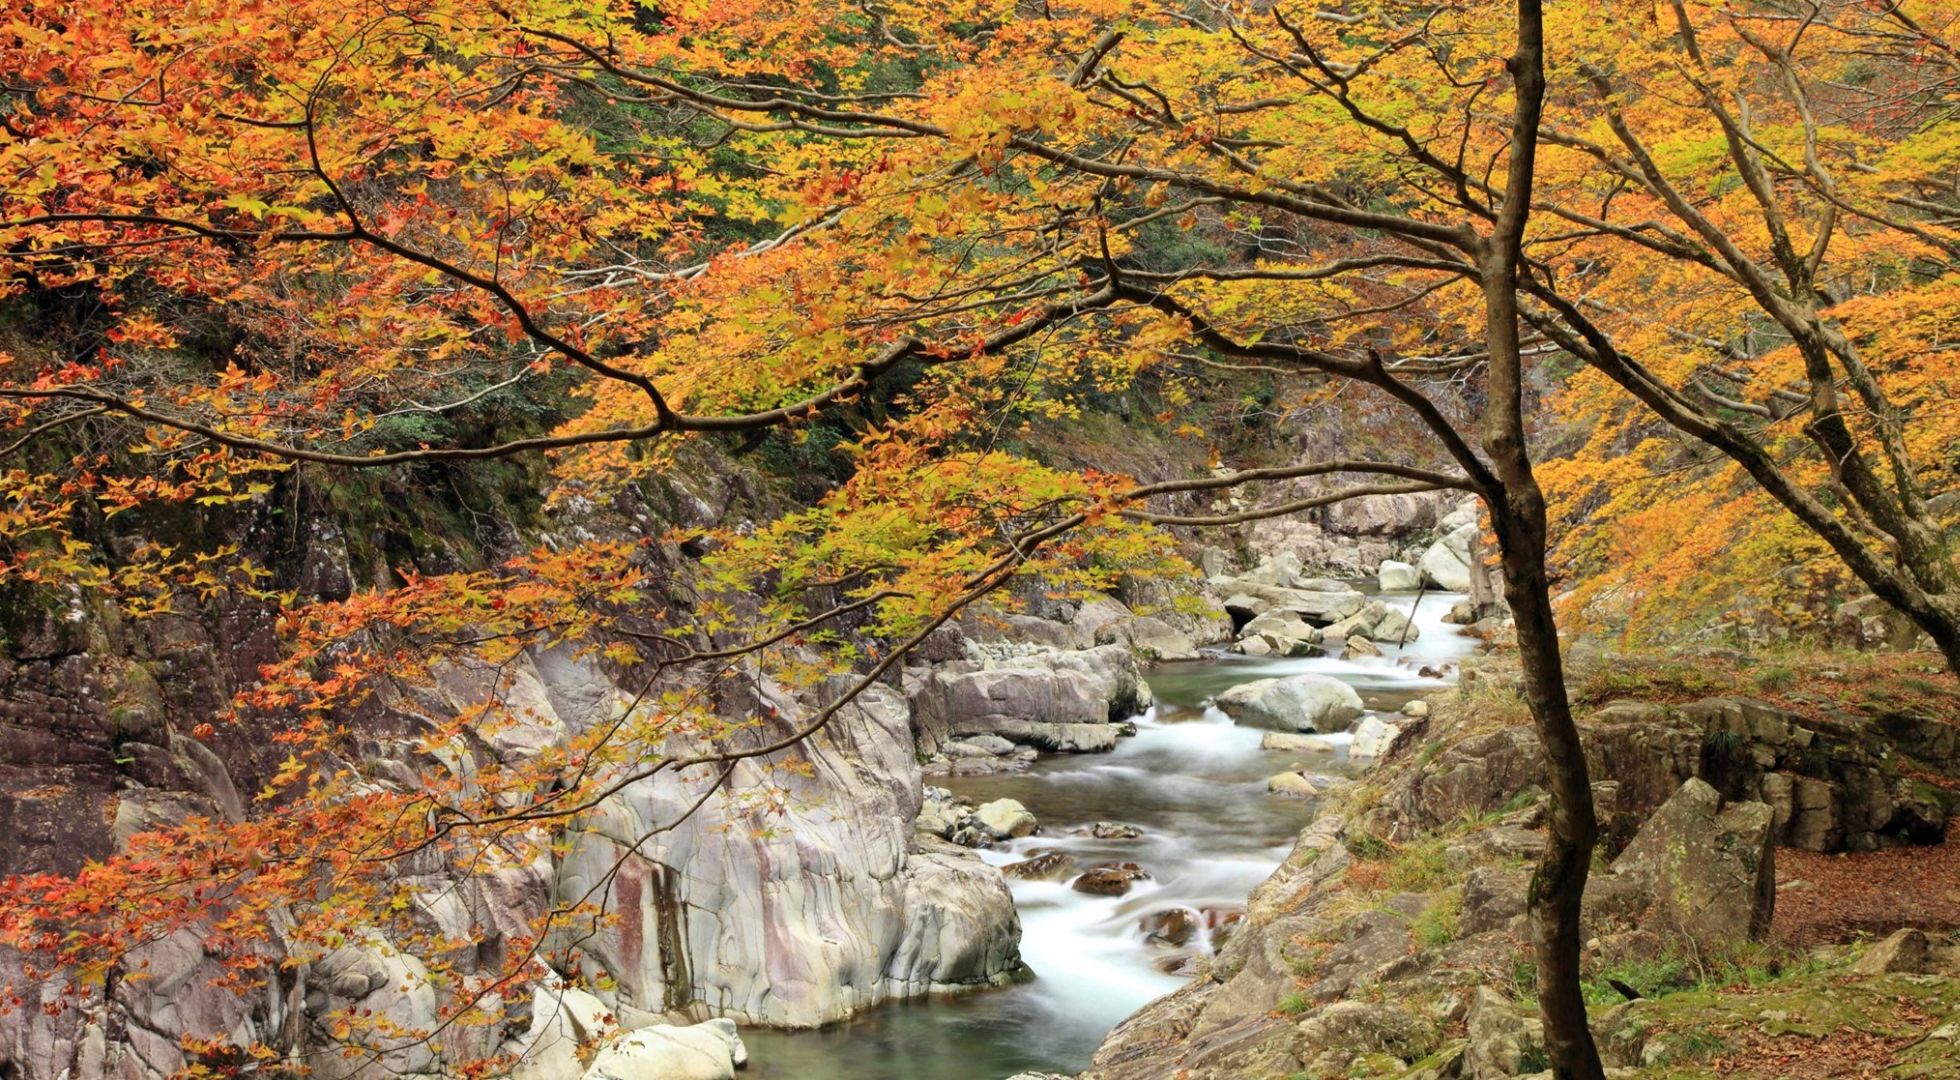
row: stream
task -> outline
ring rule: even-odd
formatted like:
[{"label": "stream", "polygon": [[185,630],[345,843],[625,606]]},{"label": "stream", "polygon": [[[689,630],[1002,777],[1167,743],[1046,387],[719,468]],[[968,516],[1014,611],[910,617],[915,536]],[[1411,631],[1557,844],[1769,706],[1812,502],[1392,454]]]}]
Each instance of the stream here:
[{"label": "stream", "polygon": [[[1057,882],[1009,880],[1022,922],[1021,954],[1036,978],[1021,986],[883,1007],[845,1024],[802,1033],[747,1028],[741,1033],[752,1058],[746,1075],[772,1080],[999,1080],[1025,1070],[1073,1073],[1086,1067],[1105,1034],[1140,1006],[1186,983],[1158,966],[1211,948],[1214,931],[1201,928],[1180,950],[1147,940],[1145,918],[1172,909],[1188,909],[1202,928],[1204,913],[1242,910],[1249,893],[1282,861],[1313,810],[1313,802],[1268,794],[1265,779],[1292,766],[1328,776],[1355,775],[1368,763],[1348,761],[1342,735],[1335,755],[1262,750],[1262,730],[1238,726],[1202,702],[1231,686],[1255,679],[1313,672],[1352,684],[1371,710],[1393,712],[1407,701],[1444,688],[1445,680],[1418,676],[1419,661],[1457,660],[1476,644],[1442,619],[1461,593],[1383,594],[1377,597],[1413,615],[1419,637],[1403,649],[1383,644],[1384,657],[1360,660],[1219,658],[1157,666],[1147,674],[1157,703],[1111,754],[1045,756],[1022,774],[926,778],[978,803],[1005,797],[1019,800],[1040,819],[1041,833],[980,853],[997,866],[1021,860],[1033,849],[1062,848],[1082,863],[1133,861],[1152,875],[1120,898],[1085,895]],[[1138,839],[1100,840],[1072,833],[1098,820],[1141,827]]]}]

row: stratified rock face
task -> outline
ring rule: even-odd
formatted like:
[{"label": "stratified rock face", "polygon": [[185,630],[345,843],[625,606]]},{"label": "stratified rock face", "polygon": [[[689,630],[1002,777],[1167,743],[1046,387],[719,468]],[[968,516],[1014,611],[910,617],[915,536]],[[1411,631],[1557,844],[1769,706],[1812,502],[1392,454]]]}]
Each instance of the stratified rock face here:
[{"label": "stratified rock face", "polygon": [[1282,731],[1336,732],[1345,730],[1363,711],[1363,702],[1352,687],[1333,678],[1313,673],[1290,677],[1258,680],[1232,687],[1217,697],[1216,706],[1240,724]]},{"label": "stratified rock face", "polygon": [[[875,687],[816,736],[784,755],[798,767],[775,769],[749,761],[736,766],[728,785],[740,793],[780,788],[779,804],[713,794],[683,826],[661,833],[702,796],[711,776],[661,774],[621,790],[581,822],[582,838],[560,867],[554,893],[563,903],[600,895],[622,921],[589,937],[578,948],[616,979],[622,1015],[684,1009],[777,1026],[817,1026],[885,1001],[1005,981],[1019,970],[1017,917],[1001,874],[952,844],[918,849],[913,826],[922,804],[905,703],[893,692]],[[811,712],[786,694],[764,691],[775,720],[753,737],[774,739],[807,722]]]}]

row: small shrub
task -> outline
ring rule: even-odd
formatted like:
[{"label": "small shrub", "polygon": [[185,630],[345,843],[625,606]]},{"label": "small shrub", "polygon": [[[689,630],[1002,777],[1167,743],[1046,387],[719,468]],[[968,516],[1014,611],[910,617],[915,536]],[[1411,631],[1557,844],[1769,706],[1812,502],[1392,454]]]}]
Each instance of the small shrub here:
[{"label": "small shrub", "polygon": [[1373,861],[1386,860],[1394,854],[1395,849],[1389,842],[1380,837],[1370,833],[1356,831],[1347,835],[1344,840],[1344,844],[1350,854],[1357,859]]},{"label": "small shrub", "polygon": [[1765,692],[1776,692],[1788,688],[1796,682],[1797,674],[1793,669],[1782,665],[1774,665],[1755,673],[1754,682],[1757,688]]},{"label": "small shrub", "polygon": [[1447,883],[1451,876],[1445,854],[1445,844],[1442,838],[1432,838],[1404,845],[1393,852],[1385,881],[1386,885],[1398,892],[1427,892]]},{"label": "small shrub", "polygon": [[1414,921],[1412,931],[1418,946],[1425,950],[1437,949],[1455,940],[1459,934],[1462,902],[1461,890],[1452,888],[1440,894]]}]

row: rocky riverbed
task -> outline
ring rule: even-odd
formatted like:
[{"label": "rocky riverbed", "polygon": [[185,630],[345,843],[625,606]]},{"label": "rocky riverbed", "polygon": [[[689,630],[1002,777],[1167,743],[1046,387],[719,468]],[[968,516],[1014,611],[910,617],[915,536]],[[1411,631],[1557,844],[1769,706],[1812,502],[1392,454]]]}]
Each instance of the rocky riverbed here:
[{"label": "rocky riverbed", "polygon": [[[1242,553],[1203,552],[1204,582],[1140,584],[1121,595],[1060,602],[1033,596],[1016,613],[977,612],[929,643],[896,684],[874,687],[784,763],[746,761],[677,828],[663,829],[701,798],[707,778],[663,774],[624,786],[578,819],[555,854],[485,875],[435,864],[416,868],[421,925],[478,942],[473,955],[446,960],[460,976],[493,964],[550,906],[595,897],[619,917],[550,943],[564,970],[541,970],[539,986],[500,1005],[502,1023],[471,1027],[444,1041],[386,1037],[352,1055],[305,1033],[316,1018],[353,1008],[404,1034],[435,1029],[446,1007],[422,959],[377,936],[300,965],[255,999],[212,984],[219,967],[190,930],[131,954],[154,978],[117,984],[110,999],[64,1008],[58,980],[27,981],[19,960],[0,955],[0,981],[27,989],[25,1007],[0,1015],[0,1063],[21,1077],[171,1075],[189,1064],[179,1036],[282,1043],[321,1074],[439,1073],[468,1056],[511,1054],[516,1072],[542,1080],[589,1068],[595,1078],[726,1044],[731,1069],[741,1044],[674,1034],[712,1016],[754,1033],[840,1024],[890,1028],[903,1056],[955,1052],[937,1075],[973,1076],[973,1045],[1009,1037],[1031,1048],[1021,1066],[1080,1067],[1103,1032],[1137,1006],[1182,984],[1228,938],[1246,895],[1277,863],[1316,798],[1342,781],[1350,748],[1378,754],[1393,744],[1407,690],[1444,685],[1448,657],[1470,644],[1442,619],[1471,620],[1459,596],[1430,590],[1411,620],[1414,592],[1378,592],[1381,584],[1436,586],[1448,581],[1465,511],[1403,498],[1358,524],[1369,539],[1304,526],[1254,532]],[[77,850],[102,850],[101,838],[54,842],[90,815],[116,821],[117,835],[200,811],[237,816],[255,759],[206,751],[165,719],[167,693],[152,708],[75,713],[78,738],[109,731],[117,765],[88,786],[19,788],[16,869],[62,869]],[[496,686],[519,720],[482,744],[432,758],[394,734],[368,740],[366,766],[385,784],[428,768],[467,771],[561,747],[635,707],[620,675],[572,654],[523,654],[498,674],[459,668],[375,702],[376,724],[461,710]],[[770,741],[806,723],[839,689],[828,683],[793,691],[758,676],[746,698],[717,705],[759,719],[737,739]],[[113,681],[117,701],[146,700],[131,667],[82,648],[0,672],[8,686]],[[756,1035],[758,1069],[835,1040],[837,1028],[812,1036]],[[1251,700],[1223,699],[1241,723],[1200,703],[1249,682]],[[1060,865],[1040,876],[1003,870],[1038,857]],[[212,670],[211,700],[244,670]],[[975,814],[928,795],[927,783],[966,800]],[[574,968],[590,983],[582,990],[553,982]],[[216,666],[229,655],[210,644],[196,662]],[[35,745],[11,767],[36,770]],[[1042,1020],[985,1021],[1001,1011]]]},{"label": "rocky riverbed", "polygon": [[[808,1033],[745,1031],[754,1076],[823,1080],[992,1080],[1023,1070],[1072,1072],[1087,1066],[1107,1032],[1148,1001],[1181,988],[1222,949],[1243,917],[1247,897],[1281,862],[1321,795],[1367,773],[1373,761],[1352,755],[1354,736],[1341,731],[1290,744],[1259,728],[1239,723],[1209,704],[1225,690],[1266,680],[1317,676],[1351,692],[1367,712],[1341,717],[1340,729],[1379,715],[1403,722],[1402,707],[1448,686],[1446,678],[1418,674],[1425,664],[1440,672],[1476,643],[1441,620],[1461,597],[1429,592],[1414,617],[1431,636],[1414,646],[1359,660],[1217,658],[1158,665],[1146,673],[1154,704],[1106,754],[1046,754],[1027,767],[956,770],[929,793],[928,816],[941,801],[966,808],[966,816],[990,819],[1003,835],[981,839],[983,859],[1006,870],[1022,924],[1021,955],[1034,976],[1025,984],[966,997],[875,1011],[847,1024]],[[1274,777],[1304,774],[1316,787],[1313,796],[1274,790]],[[1026,810],[1040,831],[1022,834],[1000,805],[1005,799]],[[1377,602],[1407,613],[1416,595],[1382,594]],[[958,816],[931,826],[959,832]]]}]

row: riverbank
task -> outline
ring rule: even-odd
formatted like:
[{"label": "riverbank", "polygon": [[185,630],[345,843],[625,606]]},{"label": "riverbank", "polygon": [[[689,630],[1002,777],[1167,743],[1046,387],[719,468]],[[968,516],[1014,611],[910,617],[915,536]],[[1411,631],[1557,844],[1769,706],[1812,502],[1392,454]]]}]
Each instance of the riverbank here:
[{"label": "riverbank", "polygon": [[[1896,863],[1943,834],[1953,801],[1925,793],[1960,774],[1953,727],[1933,701],[1889,698],[1838,674],[1821,693],[1794,686],[1773,658],[1751,666],[1733,685],[1774,685],[1782,694],[1721,697],[1734,661],[1693,655],[1658,664],[1596,653],[1575,663],[1573,683],[1606,832],[1587,899],[1584,971],[1595,1033],[1616,1076],[1960,1076],[1960,956],[1948,927],[1901,924],[1916,910],[1904,904],[1874,934],[1819,943],[1777,933],[1779,904],[1806,907],[1818,885],[1777,870],[1779,845],[1806,845],[1823,855],[1871,844]],[[1458,689],[1434,698],[1435,713],[1375,774],[1330,796],[1278,871],[1255,891],[1243,929],[1199,979],[1128,1018],[1101,1047],[1082,1080],[1233,1080],[1248,1076],[1483,1078],[1539,1075],[1547,1062],[1538,1040],[1523,892],[1543,839],[1542,765],[1502,659],[1473,666]],[[1804,807],[1859,808],[1871,831],[1821,828]],[[1810,792],[1801,803],[1778,801],[1791,788]]]},{"label": "riverbank", "polygon": [[[974,806],[1011,798],[1040,820],[1039,833],[1000,841],[979,853],[991,865],[1004,867],[1057,852],[1077,871],[1101,864],[1133,863],[1148,875],[1120,896],[1091,895],[1072,888],[1073,872],[1054,880],[1009,879],[1021,923],[1020,952],[1034,975],[1026,984],[965,996],[898,1005],[811,1033],[744,1029],[753,1076],[767,1080],[993,1080],[1025,1070],[1071,1073],[1087,1067],[1109,1030],[1147,1002],[1185,986],[1228,943],[1252,892],[1279,865],[1325,794],[1300,799],[1268,790],[1273,775],[1303,768],[1328,792],[1367,774],[1374,762],[1350,757],[1347,736],[1328,736],[1326,753],[1268,749],[1265,731],[1235,723],[1208,703],[1228,688],[1268,678],[1323,674],[1355,688],[1372,715],[1396,717],[1405,703],[1447,691],[1451,680],[1418,672],[1450,668],[1479,644],[1443,620],[1460,594],[1403,592],[1378,594],[1379,601],[1412,617],[1419,631],[1405,648],[1389,643],[1380,657],[1256,659],[1220,653],[1203,660],[1158,664],[1146,672],[1154,704],[1108,754],[1046,754],[1024,770],[931,779]],[[1094,835],[1098,821],[1126,827]]]}]

